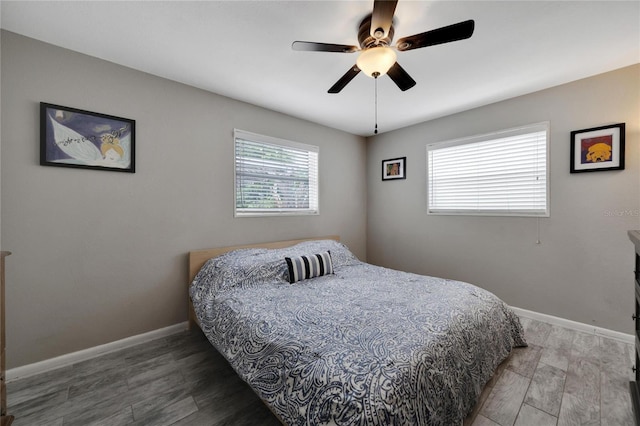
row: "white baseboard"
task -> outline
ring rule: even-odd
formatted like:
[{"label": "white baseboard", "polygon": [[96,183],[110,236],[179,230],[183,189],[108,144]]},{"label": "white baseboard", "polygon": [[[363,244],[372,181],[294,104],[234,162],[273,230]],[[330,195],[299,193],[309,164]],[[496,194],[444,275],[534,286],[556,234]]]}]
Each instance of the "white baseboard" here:
[{"label": "white baseboard", "polygon": [[627,334],[599,327],[566,319],[549,315],[514,307],[511,307],[515,313],[519,316],[544,322],[566,328],[590,334],[592,334],[620,341],[625,343],[634,344],[636,340],[632,334]]},{"label": "white baseboard", "polygon": [[[6,375],[7,382],[31,376],[90,359],[108,353],[164,337],[186,330],[188,326],[188,321],[167,327],[116,341],[31,364],[7,370]],[[631,344],[636,343],[633,335],[614,331],[562,318],[514,307],[511,307],[517,315],[526,318],[533,319],[574,330],[609,338]]]},{"label": "white baseboard", "polygon": [[183,322],[174,325],[133,336],[116,341],[56,357],[46,360],[10,369],[6,371],[6,380],[9,382],[49,371],[83,361],[118,350],[130,347],[181,332],[188,328],[188,322]]}]

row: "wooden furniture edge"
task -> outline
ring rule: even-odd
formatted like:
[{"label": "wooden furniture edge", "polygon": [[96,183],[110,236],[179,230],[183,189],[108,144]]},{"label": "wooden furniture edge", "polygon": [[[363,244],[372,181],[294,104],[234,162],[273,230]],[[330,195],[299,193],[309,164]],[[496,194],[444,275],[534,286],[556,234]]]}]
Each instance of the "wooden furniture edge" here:
[{"label": "wooden furniture edge", "polygon": [[5,381],[5,305],[5,280],[4,275],[5,261],[5,257],[11,255],[11,252],[7,251],[0,251],[0,267],[1,271],[0,294],[0,316],[0,379],[0,426],[8,426],[12,424],[15,417],[7,414],[6,392]]},{"label": "wooden furniture edge", "polygon": [[640,253],[640,230],[629,230],[628,233],[629,238],[636,247],[636,248]]},{"label": "wooden furniture edge", "polygon": [[[257,248],[276,249],[289,247],[299,243],[308,241],[325,240],[332,239],[330,240],[340,241],[340,237],[336,235],[313,237],[300,239],[240,245],[215,248],[195,250],[189,252],[189,262],[187,288],[187,294],[190,284],[204,264],[210,259],[221,255],[227,252],[240,249],[253,248]],[[188,326],[191,330],[195,324],[199,326],[189,294],[188,297]]]},{"label": "wooden furniture edge", "polygon": [[9,426],[13,423],[14,417],[15,416],[3,416],[1,417],[0,418],[0,426]]},{"label": "wooden furniture edge", "polygon": [[629,382],[630,395],[632,403],[634,422],[636,425],[640,425],[640,392],[639,388],[640,380],[640,372],[638,371],[640,360],[640,342],[639,338],[640,330],[640,299],[640,239],[640,231],[631,229],[628,233],[629,238],[634,245],[635,268],[634,273],[634,306],[635,304],[634,312],[632,317],[634,321],[634,335],[635,339],[634,350],[634,359],[633,372],[634,380]]}]

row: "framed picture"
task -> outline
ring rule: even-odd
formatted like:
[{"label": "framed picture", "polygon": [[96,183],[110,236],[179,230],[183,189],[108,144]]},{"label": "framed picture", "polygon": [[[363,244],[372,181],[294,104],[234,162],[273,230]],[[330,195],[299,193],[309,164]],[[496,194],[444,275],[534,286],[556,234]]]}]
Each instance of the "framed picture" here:
[{"label": "framed picture", "polygon": [[40,102],[40,165],[115,171],[135,173],[135,124],[134,120]]},{"label": "framed picture", "polygon": [[575,131],[571,131],[571,145],[570,168],[571,173],[613,170],[624,170],[625,162],[625,123],[616,124]]},{"label": "framed picture", "polygon": [[382,180],[406,179],[406,157],[401,157],[382,161]]}]

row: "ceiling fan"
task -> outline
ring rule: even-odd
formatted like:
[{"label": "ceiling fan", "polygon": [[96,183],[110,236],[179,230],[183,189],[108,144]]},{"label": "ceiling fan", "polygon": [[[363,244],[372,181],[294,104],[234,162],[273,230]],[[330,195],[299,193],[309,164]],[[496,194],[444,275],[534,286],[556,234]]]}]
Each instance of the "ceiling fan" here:
[{"label": "ceiling fan", "polygon": [[394,49],[401,52],[470,38],[473,33],[475,25],[474,20],[469,20],[399,39],[394,47],[390,45],[394,35],[393,21],[397,0],[374,0],[373,12],[363,19],[359,27],[358,38],[360,46],[302,41],[293,41],[292,49],[298,51],[331,52],[346,53],[361,52],[355,64],[329,89],[327,93],[338,93],[361,71],[374,78],[387,74],[402,91],[408,90],[416,84],[415,80],[397,63]]}]

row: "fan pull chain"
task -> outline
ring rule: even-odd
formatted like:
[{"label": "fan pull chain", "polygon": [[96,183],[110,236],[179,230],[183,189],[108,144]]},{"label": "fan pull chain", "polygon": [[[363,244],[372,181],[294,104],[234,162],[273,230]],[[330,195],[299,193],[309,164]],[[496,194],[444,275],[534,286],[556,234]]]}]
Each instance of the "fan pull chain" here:
[{"label": "fan pull chain", "polygon": [[377,79],[380,74],[379,72],[375,72],[371,75],[374,77],[375,83],[374,101],[375,109],[375,127],[374,134],[378,134],[378,113],[377,92]]}]

